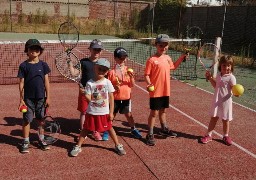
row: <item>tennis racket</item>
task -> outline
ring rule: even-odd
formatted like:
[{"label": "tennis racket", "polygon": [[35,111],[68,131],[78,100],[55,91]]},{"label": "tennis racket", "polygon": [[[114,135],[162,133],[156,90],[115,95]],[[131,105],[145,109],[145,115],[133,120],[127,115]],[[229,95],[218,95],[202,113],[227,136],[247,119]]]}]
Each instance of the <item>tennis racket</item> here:
[{"label": "tennis racket", "polygon": [[77,46],[79,39],[79,32],[76,27],[72,22],[65,22],[61,24],[58,30],[58,34],[59,40],[64,48],[64,50],[68,53]]},{"label": "tennis racket", "polygon": [[68,53],[66,52],[62,52],[58,54],[55,60],[55,64],[57,69],[61,75],[62,75],[66,78],[75,82],[78,83],[81,88],[83,88],[83,86],[80,82],[81,78],[81,66],[80,61],[76,55],[70,51]]},{"label": "tennis racket", "polygon": [[[211,43],[206,43],[202,46],[201,46],[198,52],[198,58],[200,62],[205,70],[210,72],[216,63],[218,63],[220,54],[220,50],[215,44]],[[207,77],[206,80],[207,81],[208,81]]]},{"label": "tennis racket", "polygon": [[[50,145],[54,143],[58,140],[61,133],[61,130],[60,125],[57,120],[54,120],[51,115],[50,117],[48,110],[48,106],[45,110],[45,116],[43,120],[44,120],[43,130],[44,132],[44,141],[48,144]],[[38,127],[38,137],[39,135],[41,130]]]}]

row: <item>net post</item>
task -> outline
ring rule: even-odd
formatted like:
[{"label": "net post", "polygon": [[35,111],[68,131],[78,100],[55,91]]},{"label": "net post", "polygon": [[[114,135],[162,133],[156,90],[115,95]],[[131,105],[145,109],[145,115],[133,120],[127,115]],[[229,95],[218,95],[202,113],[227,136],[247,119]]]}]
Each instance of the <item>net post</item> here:
[{"label": "net post", "polygon": [[[214,62],[215,61],[216,62],[217,60],[217,63],[214,64],[213,71],[213,77],[216,78],[218,72],[218,57],[220,56],[219,52],[220,54],[220,51],[216,51],[215,54]],[[216,37],[215,41],[215,45],[216,45],[218,49],[220,49],[221,41],[221,37]]]}]

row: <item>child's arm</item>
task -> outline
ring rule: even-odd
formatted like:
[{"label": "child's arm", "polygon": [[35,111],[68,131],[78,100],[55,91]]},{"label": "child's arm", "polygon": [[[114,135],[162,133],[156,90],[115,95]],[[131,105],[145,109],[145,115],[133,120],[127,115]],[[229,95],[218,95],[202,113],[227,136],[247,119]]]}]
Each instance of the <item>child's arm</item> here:
[{"label": "child's arm", "polygon": [[151,82],[149,75],[145,75],[145,79],[147,86],[152,85]]},{"label": "child's arm", "polygon": [[85,97],[88,102],[92,101],[91,100],[91,94],[85,94]]},{"label": "child's arm", "polygon": [[47,73],[45,76],[45,84],[46,98],[45,106],[49,107],[50,105],[50,86],[49,77]]},{"label": "child's arm", "polygon": [[20,101],[18,109],[21,109],[19,108],[23,105],[25,105],[24,98],[24,93],[23,95],[24,87],[24,78],[20,78],[19,88],[20,96]]},{"label": "child's arm", "polygon": [[111,121],[113,121],[114,117],[113,112],[114,114],[114,97],[113,93],[109,93],[109,109],[110,107],[109,112],[109,116]]},{"label": "child's arm", "polygon": [[174,66],[170,68],[173,70],[177,69],[179,66],[184,60],[188,55],[189,54],[183,54],[177,59],[179,60],[176,60],[173,64]]}]

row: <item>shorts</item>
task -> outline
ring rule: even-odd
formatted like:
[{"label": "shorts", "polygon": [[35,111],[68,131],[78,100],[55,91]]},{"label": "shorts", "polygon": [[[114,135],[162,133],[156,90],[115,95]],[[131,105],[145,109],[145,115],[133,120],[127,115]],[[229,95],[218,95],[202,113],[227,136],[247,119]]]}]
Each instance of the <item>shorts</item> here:
[{"label": "shorts", "polygon": [[126,114],[130,112],[131,112],[131,100],[129,99],[127,100],[114,100],[114,112],[115,114],[119,112],[121,114]]},{"label": "shorts", "polygon": [[92,115],[87,113],[86,115],[85,113],[85,121],[83,127],[85,129],[89,131],[94,131],[103,132],[108,130],[112,128],[112,122],[113,121],[109,120],[109,114],[103,115]]},{"label": "shorts", "polygon": [[78,105],[77,110],[81,112],[82,114],[86,114],[86,111],[88,107],[88,101],[86,99],[84,94],[79,91],[78,101]]},{"label": "shorts", "polygon": [[150,109],[153,110],[159,110],[167,108],[169,108],[169,96],[164,96],[162,97],[150,98]]},{"label": "shorts", "polygon": [[31,123],[32,122],[34,118],[34,114],[35,114],[35,118],[39,120],[43,119],[45,115],[45,99],[43,98],[41,99],[25,99],[26,106],[27,106],[28,108],[27,112],[23,114],[23,121]]}]

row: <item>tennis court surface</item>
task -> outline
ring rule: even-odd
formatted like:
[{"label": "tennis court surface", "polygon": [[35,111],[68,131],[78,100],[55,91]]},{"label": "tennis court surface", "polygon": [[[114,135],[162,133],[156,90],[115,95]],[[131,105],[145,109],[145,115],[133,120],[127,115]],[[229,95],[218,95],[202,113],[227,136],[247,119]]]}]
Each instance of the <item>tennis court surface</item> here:
[{"label": "tennis court surface", "polygon": [[[118,115],[114,124],[119,140],[124,146],[127,153],[125,156],[119,156],[114,151],[113,140],[96,142],[89,137],[85,142],[78,157],[69,157],[68,153],[74,144],[74,136],[78,134],[79,122],[79,113],[76,109],[78,88],[75,83],[51,83],[52,105],[49,112],[61,123],[62,133],[59,140],[51,146],[50,151],[43,151],[37,148],[36,141],[36,130],[32,128],[30,137],[32,142],[29,154],[19,154],[18,145],[22,141],[21,121],[22,115],[17,109],[19,101],[18,85],[1,85],[0,92],[1,101],[0,124],[0,141],[1,145],[0,152],[0,179],[244,179],[256,179],[256,143],[255,138],[256,130],[255,111],[234,104],[234,119],[231,124],[230,135],[235,143],[231,146],[226,146],[221,142],[222,126],[221,120],[217,125],[213,141],[207,144],[199,144],[198,139],[205,133],[209,120],[208,110],[213,95],[194,87],[173,79],[171,83],[172,89],[170,103],[167,116],[169,125],[179,136],[174,139],[170,138],[164,139],[161,135],[156,135],[156,146],[152,147],[146,145],[144,139],[147,132],[147,118],[149,113],[148,100],[144,82],[137,82],[132,93],[132,110],[138,128],[143,134],[143,140],[137,140],[130,136],[129,128],[124,116]],[[160,126],[157,119],[155,133]]]}]

